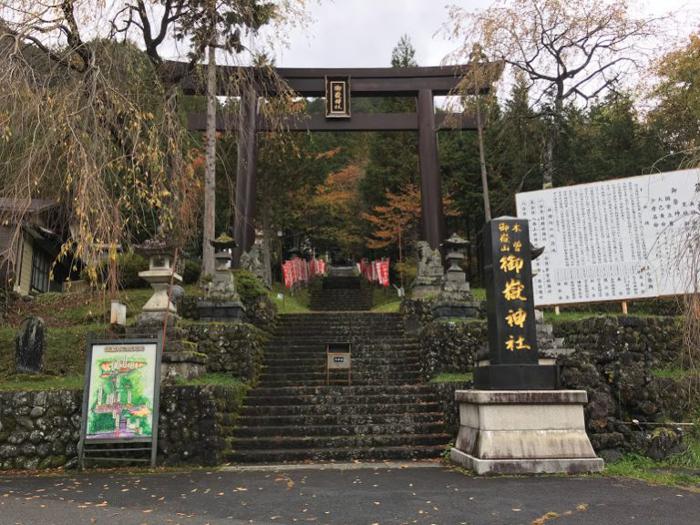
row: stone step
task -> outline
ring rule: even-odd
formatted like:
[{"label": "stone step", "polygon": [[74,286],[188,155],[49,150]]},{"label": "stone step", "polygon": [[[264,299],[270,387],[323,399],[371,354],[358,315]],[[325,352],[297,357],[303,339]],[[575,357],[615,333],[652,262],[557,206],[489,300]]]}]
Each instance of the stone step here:
[{"label": "stone step", "polygon": [[387,322],[383,321],[375,322],[366,322],[363,320],[357,320],[353,322],[336,323],[328,321],[308,322],[278,323],[274,327],[281,332],[288,332],[294,330],[337,330],[360,329],[368,330],[379,329],[390,331],[399,331],[404,328],[404,322]]},{"label": "stone step", "polygon": [[419,446],[377,447],[361,448],[357,447],[328,449],[287,449],[253,450],[238,451],[231,454],[227,459],[235,463],[283,463],[307,461],[341,461],[364,460],[401,460],[437,458],[444,452],[446,445],[441,446]]},{"label": "stone step", "polygon": [[295,426],[300,428],[326,426],[389,425],[410,425],[424,423],[437,423],[443,420],[444,415],[441,411],[427,412],[369,413],[306,414],[274,415],[267,414],[261,415],[249,415],[238,418],[239,427],[253,427],[260,428],[264,427]]},{"label": "stone step", "polygon": [[[353,366],[351,374],[353,378],[358,380],[369,379],[377,379],[378,385],[380,379],[389,378],[393,378],[408,379],[421,377],[421,368],[417,364],[410,368],[402,368],[398,371],[394,365],[384,366],[380,365],[368,366],[361,366],[356,363]],[[313,380],[326,378],[326,370],[325,365],[292,368],[279,367],[273,368],[264,368],[260,380],[264,381],[268,379],[277,380],[304,380],[309,379]],[[331,378],[340,379],[345,379],[348,375],[346,370],[330,370],[330,374]],[[417,378],[415,382],[421,382]]]},{"label": "stone step", "polygon": [[336,425],[321,425],[313,426],[303,425],[275,426],[237,426],[232,434],[237,437],[292,436],[333,436],[383,434],[399,434],[403,432],[411,434],[438,433],[443,432],[445,424],[443,420],[420,423],[407,422],[384,424]]},{"label": "stone step", "polygon": [[296,325],[282,326],[275,327],[275,334],[279,336],[292,335],[300,333],[324,333],[349,332],[376,333],[380,335],[384,333],[391,335],[402,334],[404,330],[404,326],[388,326],[384,324],[378,324],[375,326],[368,326],[359,323],[355,325],[329,326],[330,325],[315,326],[300,326]]},{"label": "stone step", "polygon": [[[398,355],[394,354],[386,355],[379,353],[376,355],[358,355],[354,353],[351,355],[354,366],[358,365],[368,366],[379,364],[392,365],[398,367],[405,365],[409,366],[421,364],[421,359],[414,354]],[[287,366],[293,367],[314,366],[325,366],[327,359],[327,353],[321,353],[300,355],[288,354],[272,357],[266,357],[264,363],[269,366],[277,368]]]},{"label": "stone step", "polygon": [[[420,362],[408,362],[400,364],[377,360],[369,362],[356,359],[352,361],[352,373],[362,375],[375,375],[380,374],[385,375],[420,374],[422,370]],[[308,377],[312,377],[310,374],[326,374],[326,360],[323,359],[315,362],[308,362],[290,365],[268,364],[264,366],[262,372],[264,376],[281,375],[290,375]],[[343,369],[342,373],[347,373]],[[334,369],[329,371],[333,373]]]},{"label": "stone step", "polygon": [[416,378],[408,378],[410,379],[398,378],[362,379],[352,376],[351,385],[348,385],[347,378],[338,376],[339,377],[331,377],[330,383],[327,386],[325,378],[322,380],[315,379],[311,380],[274,380],[272,379],[260,382],[260,386],[267,388],[296,387],[349,386],[370,386],[385,385],[401,387],[413,385],[419,382]]},{"label": "stone step", "polygon": [[324,351],[329,343],[350,343],[351,349],[356,351],[369,350],[408,350],[421,351],[422,347],[419,342],[413,339],[400,337],[384,340],[370,339],[371,335],[361,338],[326,337],[308,337],[300,336],[298,337],[282,339],[275,338],[268,341],[266,345],[266,349],[287,349],[291,351],[299,350]]},{"label": "stone step", "polygon": [[[351,378],[353,383],[362,384],[382,384],[385,382],[396,384],[412,384],[419,383],[421,377],[419,371],[401,372],[385,372],[380,370],[375,373],[369,371],[356,369],[352,371]],[[326,372],[325,371],[310,371],[294,373],[278,372],[263,372],[260,379],[261,385],[271,385],[271,383],[310,384],[324,384],[326,379]],[[331,371],[331,378],[336,384],[340,381],[344,381],[348,374],[346,371]]]},{"label": "stone step", "polygon": [[420,340],[416,337],[407,335],[403,332],[398,332],[395,334],[381,334],[376,331],[369,331],[365,333],[359,332],[348,332],[334,331],[326,333],[321,331],[316,330],[307,332],[298,332],[281,336],[277,334],[273,334],[266,342],[273,344],[287,344],[291,345],[308,344],[324,345],[330,342],[349,342],[357,344],[363,343],[367,345],[384,344],[394,345],[399,344],[419,344]]},{"label": "stone step", "polygon": [[365,414],[379,415],[380,414],[401,413],[432,412],[440,410],[440,405],[436,402],[418,402],[413,403],[379,404],[370,405],[364,404],[308,405],[243,405],[241,412],[241,416],[275,416],[308,415]]},{"label": "stone step", "polygon": [[395,394],[410,393],[417,396],[423,394],[435,392],[435,388],[431,385],[420,384],[418,385],[406,385],[402,386],[384,385],[362,386],[299,386],[289,387],[267,388],[258,387],[249,391],[248,398],[259,397],[301,395],[326,395],[330,394],[347,395],[379,395],[384,394],[388,395]]},{"label": "stone step", "polygon": [[341,393],[318,395],[267,396],[262,396],[248,397],[245,402],[247,406],[272,406],[291,405],[295,406],[312,405],[327,405],[331,406],[340,405],[362,405],[389,404],[434,403],[438,401],[437,396],[431,393],[418,396],[410,393],[375,395],[345,395]]},{"label": "stone step", "polygon": [[329,312],[316,312],[312,313],[284,314],[279,315],[277,319],[280,324],[289,323],[318,323],[331,322],[342,323],[362,321],[366,323],[377,322],[403,322],[403,316],[399,313],[385,313],[365,312],[349,313],[337,315]]},{"label": "stone step", "polygon": [[245,450],[294,449],[319,449],[356,448],[412,446],[445,445],[450,441],[451,436],[443,433],[413,434],[406,433],[382,434],[335,436],[275,436],[236,438],[233,442],[233,449],[237,452]]},{"label": "stone step", "polygon": [[[390,368],[397,371],[404,371],[421,366],[420,360],[415,356],[386,356],[382,355],[368,356],[359,356],[352,354],[351,356],[353,369],[378,366],[379,367]],[[286,356],[288,357],[284,359],[265,359],[264,363],[267,368],[282,369],[303,369],[306,367],[321,367],[325,370],[327,358],[325,352],[314,356],[308,356],[303,358]]]},{"label": "stone step", "polygon": [[[377,349],[379,350],[352,351],[352,359],[367,362],[381,361],[388,362],[420,362],[421,356],[419,352],[412,350],[398,351],[389,351]],[[264,355],[265,362],[269,364],[287,364],[302,363],[306,362],[311,363],[319,361],[325,363],[326,359],[326,350],[313,352],[284,352],[272,350],[267,350]]]},{"label": "stone step", "polygon": [[266,345],[267,348],[307,349],[325,351],[327,343],[351,343],[351,346],[356,349],[374,348],[384,348],[388,350],[395,349],[410,349],[419,350],[421,347],[419,342],[413,338],[399,337],[384,340],[380,339],[373,339],[371,335],[363,337],[352,337],[348,338],[341,335],[336,337],[332,336],[312,336],[298,335],[298,336],[283,338],[271,338]]},{"label": "stone step", "polygon": [[[392,363],[369,362],[365,367],[361,361],[352,363],[352,374],[358,373],[362,376],[374,373],[384,375],[414,375],[419,373],[421,369],[420,364],[416,362],[403,364],[398,366]],[[286,376],[290,379],[314,379],[321,374],[325,375],[326,371],[325,362],[325,358],[313,365],[308,366],[296,366],[288,368],[281,366],[263,367],[261,379],[271,375],[277,375],[281,374]],[[334,370],[338,372],[346,373],[346,370]]]},{"label": "stone step", "polygon": [[[324,355],[318,359],[310,360],[303,360],[267,361],[263,368],[263,372],[267,374],[276,374],[280,373],[285,374],[302,374],[308,372],[318,373],[326,371],[326,359]],[[352,370],[355,372],[378,370],[384,371],[417,372],[421,371],[421,363],[417,360],[358,359],[353,357],[352,362]]]}]

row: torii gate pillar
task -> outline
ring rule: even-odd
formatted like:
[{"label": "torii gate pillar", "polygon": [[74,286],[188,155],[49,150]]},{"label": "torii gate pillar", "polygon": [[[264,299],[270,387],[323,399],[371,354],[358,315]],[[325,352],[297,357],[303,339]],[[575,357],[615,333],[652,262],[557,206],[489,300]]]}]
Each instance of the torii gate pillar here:
[{"label": "torii gate pillar", "polygon": [[420,89],[418,93],[417,111],[418,117],[418,132],[419,138],[418,142],[421,183],[421,202],[423,239],[428,242],[432,249],[438,249],[445,236],[445,229],[440,175],[439,170],[438,150],[434,111],[433,92],[429,89]]}]

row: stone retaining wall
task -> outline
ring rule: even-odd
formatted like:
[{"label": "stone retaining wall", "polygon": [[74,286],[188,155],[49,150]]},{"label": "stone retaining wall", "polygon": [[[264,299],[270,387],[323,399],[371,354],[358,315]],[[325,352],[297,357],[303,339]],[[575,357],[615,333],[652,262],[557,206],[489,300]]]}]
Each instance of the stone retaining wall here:
[{"label": "stone retaining wall", "polygon": [[462,373],[472,371],[478,350],[488,344],[487,323],[483,320],[475,320],[455,321],[439,320],[424,325],[419,336],[422,348],[421,361],[421,371],[425,378],[429,378],[440,373]]},{"label": "stone retaining wall", "polygon": [[[686,381],[655,377],[655,370],[680,366],[682,351],[681,329],[678,318],[668,317],[601,316],[582,320],[557,323],[554,328],[555,337],[565,337],[566,346],[577,349],[572,355],[559,358],[558,362],[562,365],[562,382],[564,387],[587,390],[589,401],[585,408],[587,430],[596,451],[610,461],[625,452],[636,451],[659,458],[678,449],[681,437],[679,431],[671,428],[661,434],[643,423],[652,422],[679,421],[687,418],[691,404]],[[634,419],[642,424],[633,424]]]},{"label": "stone retaining wall", "polygon": [[268,337],[267,333],[250,324],[244,323],[198,323],[184,323],[180,326],[187,340],[197,345],[197,351],[208,356],[207,371],[215,373],[226,373],[243,381],[252,384],[256,381],[262,369],[264,348]]},{"label": "stone retaining wall", "polygon": [[458,404],[455,400],[455,391],[460,390],[467,390],[473,388],[473,383],[470,381],[466,382],[459,382],[437,383],[431,384],[441,406],[441,410],[444,414],[445,432],[456,437],[459,427],[459,409]]},{"label": "stone retaining wall", "polygon": [[[587,430],[594,448],[607,459],[614,459],[625,452],[634,451],[658,457],[676,450],[681,436],[674,428],[663,432],[663,446],[659,445],[656,432],[650,431],[655,427],[642,425],[646,422],[680,421],[687,419],[695,401],[690,393],[700,391],[700,378],[678,380],[656,377],[655,370],[680,366],[682,352],[681,329],[677,317],[601,316],[574,321],[557,322],[554,326],[554,337],[565,337],[565,347],[576,348],[572,355],[557,357],[562,369],[562,387],[587,390],[589,402],[585,409]],[[422,348],[422,372],[427,379],[442,372],[463,373],[472,371],[476,353],[487,344],[487,329],[485,320],[424,322],[419,335]],[[447,399],[455,384],[436,385],[445,409],[447,429],[451,430],[457,410]],[[420,315],[421,308],[412,307],[410,313]],[[641,421],[641,425],[630,425],[633,420]]]},{"label": "stone retaining wall", "polygon": [[[82,390],[54,390],[49,391],[15,392],[0,392],[0,470],[18,469],[27,470],[64,467],[71,468],[77,464],[77,449],[81,424]],[[230,436],[246,390],[245,386],[207,386],[165,386],[161,393],[159,427],[159,464],[169,465],[187,463],[206,465],[214,465],[220,463],[230,447]]]}]

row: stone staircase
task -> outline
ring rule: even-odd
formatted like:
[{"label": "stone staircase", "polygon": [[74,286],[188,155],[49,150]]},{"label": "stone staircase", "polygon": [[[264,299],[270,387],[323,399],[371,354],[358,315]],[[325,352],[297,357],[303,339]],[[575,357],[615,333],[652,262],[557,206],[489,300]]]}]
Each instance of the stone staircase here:
[{"label": "stone staircase", "polygon": [[310,309],[316,311],[366,311],[372,308],[373,300],[372,289],[368,287],[363,287],[360,278],[353,274],[341,273],[331,271],[330,275],[322,280],[321,287],[312,287],[310,294]]},{"label": "stone staircase", "polygon": [[[376,314],[365,312],[322,313],[282,315],[266,351],[265,368],[259,385],[249,393],[234,435],[231,461],[241,463],[371,460],[429,458],[439,456],[452,437],[444,433],[443,414],[432,387],[422,383],[419,370],[419,342],[405,334],[400,314]],[[347,385],[347,372],[340,371],[332,373],[330,386],[326,385],[326,342],[352,342],[352,385]]]}]

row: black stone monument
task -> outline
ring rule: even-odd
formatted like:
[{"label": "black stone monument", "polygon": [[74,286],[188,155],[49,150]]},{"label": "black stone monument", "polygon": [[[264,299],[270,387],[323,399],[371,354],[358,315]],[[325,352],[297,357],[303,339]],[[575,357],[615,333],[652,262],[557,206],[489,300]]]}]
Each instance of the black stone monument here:
[{"label": "black stone monument", "polygon": [[487,299],[487,310],[489,341],[488,365],[476,367],[474,375],[475,388],[485,390],[531,390],[556,389],[559,385],[557,365],[539,365],[531,268],[532,250],[529,240],[528,220],[509,217],[499,217],[487,223],[484,236],[485,254],[484,268]]},{"label": "black stone monument", "polygon": [[17,373],[28,374],[37,374],[42,372],[45,347],[45,323],[40,317],[28,317],[21,323],[20,330],[15,339],[15,364]]}]

